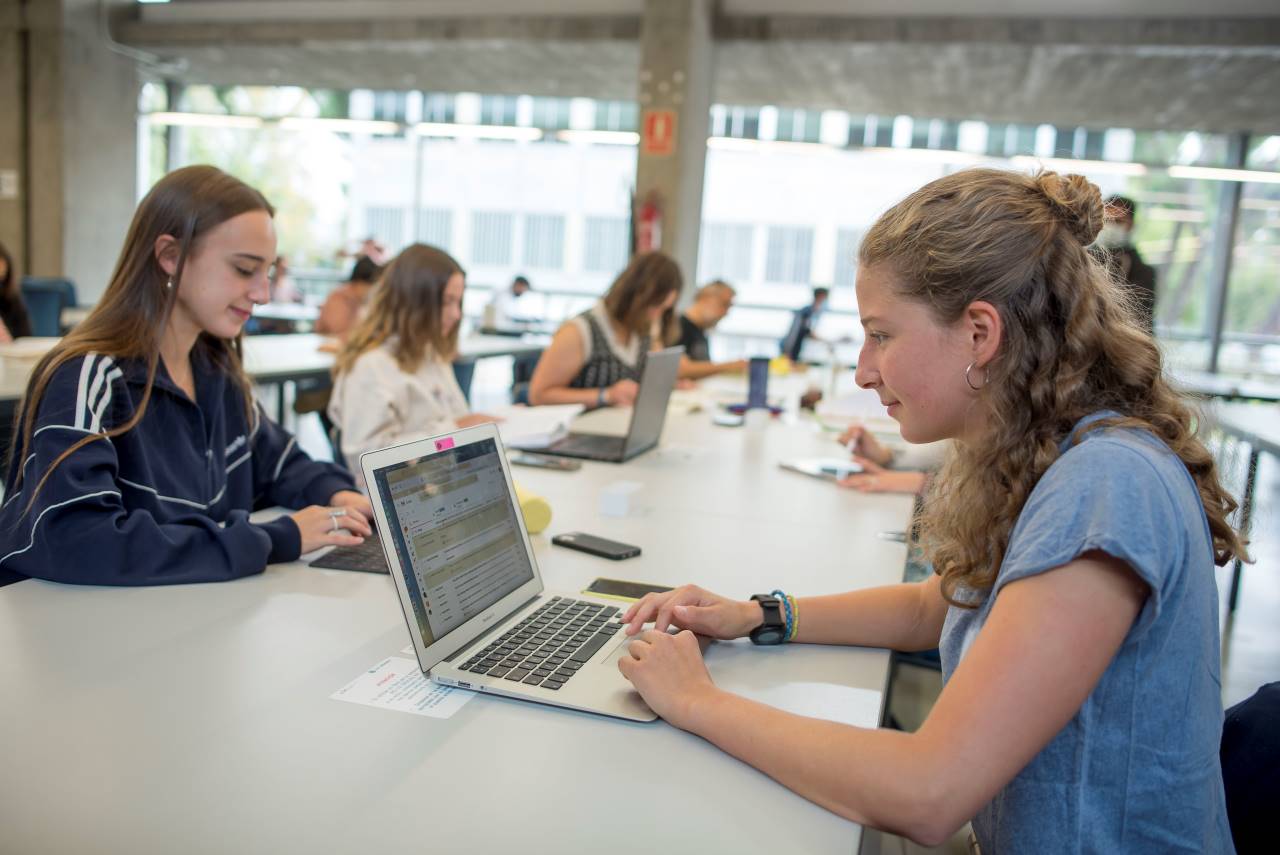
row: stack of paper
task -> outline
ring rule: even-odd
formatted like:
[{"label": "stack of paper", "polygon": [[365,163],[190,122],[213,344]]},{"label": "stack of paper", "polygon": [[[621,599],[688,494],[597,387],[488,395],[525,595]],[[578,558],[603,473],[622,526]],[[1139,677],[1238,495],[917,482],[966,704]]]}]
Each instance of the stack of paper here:
[{"label": "stack of paper", "polygon": [[497,426],[503,442],[507,447],[532,449],[545,447],[566,435],[572,420],[582,412],[585,407],[577,404],[532,407],[514,406],[488,410],[489,414],[501,419]]}]

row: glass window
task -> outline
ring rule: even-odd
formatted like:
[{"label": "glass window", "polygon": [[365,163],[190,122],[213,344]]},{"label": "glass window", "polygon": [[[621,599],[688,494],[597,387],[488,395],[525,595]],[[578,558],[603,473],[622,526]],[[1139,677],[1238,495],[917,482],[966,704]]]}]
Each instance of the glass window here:
[{"label": "glass window", "polygon": [[449,210],[432,208],[421,208],[419,214],[417,241],[451,252],[453,245],[453,212]]},{"label": "glass window", "polygon": [[433,93],[426,93],[423,100],[422,111],[422,121],[432,123],[453,123],[455,119],[455,96],[451,94]]},{"label": "glass window", "polygon": [[810,281],[810,268],[814,230],[806,227],[795,227],[775,226],[768,229],[766,248],[766,265],[765,278],[767,282],[805,284]]},{"label": "glass window", "polygon": [[1239,371],[1280,373],[1280,289],[1277,285],[1277,273],[1280,269],[1280,184],[1247,183],[1243,187],[1233,255],[1224,332],[1224,343],[1219,360],[1220,369]]},{"label": "glass window", "polygon": [[373,116],[375,120],[399,122],[404,122],[407,116],[408,94],[404,92],[383,91],[375,93],[373,104]]},{"label": "glass window", "polygon": [[836,254],[833,283],[836,287],[846,286],[851,287],[855,284],[857,267],[857,255],[864,231],[860,229],[842,229],[837,230]]},{"label": "glass window", "polygon": [[481,124],[514,126],[516,124],[517,98],[499,95],[483,95],[481,99]]},{"label": "glass window", "polygon": [[546,130],[561,130],[569,128],[569,103],[568,99],[534,97],[533,102],[532,126]]},{"label": "glass window", "polygon": [[472,216],[472,241],[471,262],[476,265],[505,266],[511,264],[514,224],[514,216],[509,213],[485,212],[475,212]]},{"label": "glass window", "polygon": [[616,274],[626,266],[629,250],[628,222],[625,218],[612,217],[588,216],[585,221],[585,235],[583,268],[589,272]]},{"label": "glass window", "polygon": [[699,252],[699,281],[703,283],[720,277],[731,282],[751,279],[754,226],[747,224],[703,222]]},{"label": "glass window", "polygon": [[558,215],[530,214],[525,217],[523,256],[523,262],[527,267],[555,270],[563,269],[564,263],[565,217]]},{"label": "glass window", "polygon": [[382,243],[393,253],[397,252],[405,246],[405,209],[399,207],[372,206],[365,208],[365,233]]}]

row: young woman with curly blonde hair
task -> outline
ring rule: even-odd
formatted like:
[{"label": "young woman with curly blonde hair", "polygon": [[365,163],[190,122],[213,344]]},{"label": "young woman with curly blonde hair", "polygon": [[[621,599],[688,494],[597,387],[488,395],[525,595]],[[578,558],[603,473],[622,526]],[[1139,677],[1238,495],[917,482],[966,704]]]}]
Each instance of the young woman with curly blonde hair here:
[{"label": "young woman with curly blonde hair", "polygon": [[[981,170],[959,172],[928,184],[885,213],[861,244],[857,292],[866,341],[856,369],[859,385],[876,391],[910,443],[953,439],[955,448],[926,499],[922,535],[937,575],[924,582],[828,596],[735,601],[689,586],[643,599],[625,615],[632,633],[656,618],[655,629],[641,633],[619,665],[652,707],[673,724],[698,734],[832,812],[933,845],[970,821],[984,852],[1231,852],[1218,752],[1222,722],[1215,568],[1245,550],[1227,521],[1236,504],[1222,488],[1189,409],[1164,379],[1160,352],[1117,286],[1086,251],[1104,223],[1099,190],[1082,177]],[[924,724],[914,733],[864,729],[791,715],[718,690],[705,669],[693,633],[665,634],[669,624],[716,637],[941,650],[946,685]]]}]

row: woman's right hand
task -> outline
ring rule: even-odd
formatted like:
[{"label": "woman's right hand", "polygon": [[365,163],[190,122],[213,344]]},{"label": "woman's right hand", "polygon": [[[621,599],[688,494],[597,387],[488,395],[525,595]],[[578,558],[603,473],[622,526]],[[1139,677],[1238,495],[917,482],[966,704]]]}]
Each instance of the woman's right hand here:
[{"label": "woman's right hand", "polygon": [[656,631],[665,632],[671,625],[713,638],[728,640],[744,636],[763,623],[763,612],[758,602],[733,600],[715,594],[693,585],[686,585],[669,592],[647,594],[624,613],[622,620],[626,625],[626,635],[636,635],[647,622],[654,621]]},{"label": "woman's right hand", "polygon": [[[365,537],[372,534],[372,526],[360,510],[350,507],[339,508],[313,505],[296,512],[289,517],[297,524],[301,537],[301,553],[305,554],[325,546],[350,546],[362,543]],[[335,512],[344,512],[334,516]]]},{"label": "woman's right hand", "polygon": [[846,446],[855,457],[865,458],[880,466],[888,466],[893,456],[890,450],[886,448],[861,424],[854,424],[845,430],[837,439],[840,444]]},{"label": "woman's right hand", "polygon": [[628,406],[633,405],[638,394],[639,386],[634,380],[623,379],[606,388],[605,394],[605,404],[611,406]]}]

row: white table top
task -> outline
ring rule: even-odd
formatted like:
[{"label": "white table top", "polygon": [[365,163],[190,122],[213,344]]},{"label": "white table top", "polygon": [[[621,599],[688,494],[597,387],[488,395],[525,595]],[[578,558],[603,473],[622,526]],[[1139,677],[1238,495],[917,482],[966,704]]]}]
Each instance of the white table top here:
[{"label": "white table top", "polygon": [[1220,403],[1211,410],[1212,417],[1221,429],[1274,455],[1280,456],[1280,407],[1273,404],[1231,403]]},{"label": "white table top", "polygon": [[[330,694],[409,641],[390,579],[290,564],[232,583],[140,589],[76,588],[29,580],[0,590],[0,757],[0,828],[13,851],[158,853],[163,852],[645,852],[660,848],[712,852],[857,852],[860,828],[817,807],[698,739],[659,722],[643,726],[481,695],[445,721],[330,700]],[[663,447],[622,466],[587,463],[578,473],[515,469],[521,485],[550,499],[555,514],[550,529],[532,540],[548,588],[576,592],[598,574],[669,584],[695,580],[734,596],[782,588],[801,595],[900,581],[905,547],[876,537],[877,531],[904,528],[912,502],[906,497],[867,496],[777,469],[782,456],[829,454],[833,442],[809,423],[715,428],[706,412],[669,418]],[[812,682],[883,691],[888,675],[885,651],[802,645],[764,649],[737,642],[713,644],[707,655],[712,675],[727,688]],[[620,564],[550,546],[550,535],[577,529],[640,545],[644,555]],[[598,514],[598,490],[618,479],[641,481],[636,514],[619,520]]]}]

